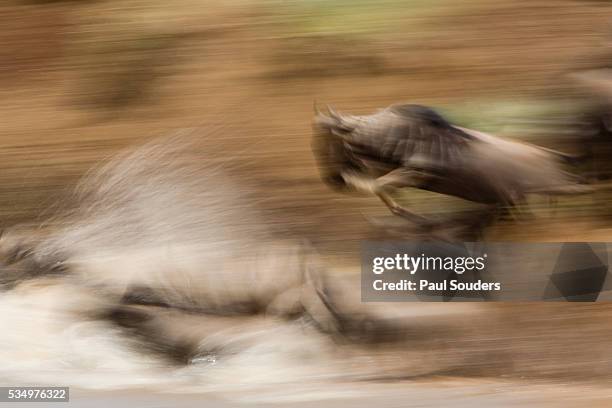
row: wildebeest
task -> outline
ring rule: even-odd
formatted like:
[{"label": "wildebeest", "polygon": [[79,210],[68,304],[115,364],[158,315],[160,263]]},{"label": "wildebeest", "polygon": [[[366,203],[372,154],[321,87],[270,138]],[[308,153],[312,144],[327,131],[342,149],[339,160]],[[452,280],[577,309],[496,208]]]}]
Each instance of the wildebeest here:
[{"label": "wildebeest", "polygon": [[392,194],[397,188],[412,187],[452,196],[487,205],[496,210],[512,208],[524,202],[528,194],[560,195],[584,193],[591,190],[578,177],[564,169],[564,163],[572,162],[573,157],[556,151],[525,143],[505,139],[454,125],[431,108],[417,105],[404,104],[391,106],[370,115],[358,116],[338,113],[329,107],[327,115],[317,110],[314,123],[313,151],[319,163],[322,179],[335,189],[364,191],[379,197],[394,214],[404,217],[422,227],[430,227],[436,223],[406,209],[394,199]]},{"label": "wildebeest", "polygon": [[39,224],[12,227],[0,236],[0,291],[18,293],[33,285],[39,293],[60,293],[63,301],[80,310],[78,318],[109,323],[128,332],[144,350],[152,350],[180,364],[196,360],[210,351],[201,347],[210,336],[227,328],[251,327],[248,322],[264,320],[298,322],[310,330],[342,343],[396,342],[407,334],[407,322],[397,320],[397,313],[389,314],[368,308],[360,303],[360,281],[333,277],[311,245],[301,238],[293,239],[254,204],[257,182],[249,179],[249,174],[225,156],[216,154],[211,142],[213,132],[227,132],[216,129],[185,131],[175,136],[156,139],[142,146],[129,148],[87,173],[68,197],[60,202],[60,210]]},{"label": "wildebeest", "polygon": [[161,330],[159,325],[153,323],[153,310],[177,311],[192,315],[237,316],[265,315],[285,319],[298,318],[325,333],[349,335],[360,330],[358,317],[340,314],[330,302],[321,261],[307,242],[277,238],[251,201],[249,187],[232,177],[228,168],[202,147],[208,135],[200,133],[155,140],[141,147],[124,152],[88,174],[77,187],[61,213],[45,222],[44,230],[37,226],[29,233],[19,233],[18,229],[6,232],[0,241],[0,254],[6,265],[0,270],[0,281],[6,291],[29,280],[42,278],[71,283],[80,292],[92,293],[101,302],[94,309],[97,318],[107,319],[133,332],[155,348],[180,361],[190,361],[198,351],[198,340],[174,339],[174,330]]}]

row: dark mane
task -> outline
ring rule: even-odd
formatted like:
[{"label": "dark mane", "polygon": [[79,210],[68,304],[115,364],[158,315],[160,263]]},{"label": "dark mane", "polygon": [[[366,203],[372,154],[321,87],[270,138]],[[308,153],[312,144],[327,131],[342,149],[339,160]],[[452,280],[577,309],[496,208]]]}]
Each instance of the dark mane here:
[{"label": "dark mane", "polygon": [[442,128],[448,128],[452,127],[451,123],[438,113],[432,109],[426,106],[411,104],[403,104],[401,105],[394,105],[390,107],[391,110],[401,115],[423,121],[429,125]]}]

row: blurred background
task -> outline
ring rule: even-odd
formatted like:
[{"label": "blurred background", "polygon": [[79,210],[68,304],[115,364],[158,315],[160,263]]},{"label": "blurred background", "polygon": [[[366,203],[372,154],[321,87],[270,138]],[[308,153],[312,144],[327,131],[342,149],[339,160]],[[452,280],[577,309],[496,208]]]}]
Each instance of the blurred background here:
[{"label": "blurred background", "polygon": [[[350,1],[337,0],[261,1],[94,1],[10,1],[0,5],[0,93],[0,223],[5,227],[37,217],[92,164],[126,145],[178,129],[220,124],[233,128],[221,141],[226,158],[250,166],[247,174],[258,177],[266,199],[261,202],[296,234],[320,242],[350,247],[372,231],[365,217],[388,214],[376,199],[336,195],[320,182],[310,148],[313,102],[334,105],[337,109],[357,114],[369,112],[402,101],[433,106],[458,124],[579,154],[585,137],[575,127],[598,101],[593,91],[571,75],[612,65],[611,5],[606,1],[537,1],[504,3],[487,1]],[[535,200],[530,206],[540,217],[518,226],[501,224],[489,232],[490,240],[582,241],[609,240],[607,194],[560,200],[553,220],[545,204]],[[417,191],[409,191],[410,205],[422,212],[442,212],[463,204],[456,200]]]},{"label": "blurred background", "polygon": [[[575,76],[591,70],[612,69],[612,3],[604,0],[521,0],[509,2],[476,0],[205,0],[3,0],[0,9],[0,228],[41,219],[93,164],[127,146],[181,129],[214,126],[227,128],[221,139],[212,141],[226,160],[239,163],[244,175],[255,182],[260,196],[256,203],[288,235],[309,239],[338,274],[358,273],[360,240],[389,236],[371,222],[371,217],[386,216],[388,211],[375,199],[336,194],[321,183],[310,148],[313,103],[332,104],[339,110],[359,115],[400,101],[433,106],[457,124],[578,154],[583,152],[592,114],[597,116],[605,102],[596,87]],[[571,382],[598,381],[611,375],[612,306],[602,303],[578,307],[571,304],[491,305],[501,330],[475,336],[476,348],[508,348],[517,352],[489,371],[486,362],[477,366],[488,374],[555,378]],[[534,218],[501,221],[486,232],[488,241],[612,241],[612,195],[603,189],[592,195],[559,199],[553,209],[536,199],[531,202]],[[423,213],[441,213],[467,205],[453,199],[410,190],[405,197],[412,207]],[[466,342],[453,349],[457,354],[469,349],[476,354],[474,343]]]}]

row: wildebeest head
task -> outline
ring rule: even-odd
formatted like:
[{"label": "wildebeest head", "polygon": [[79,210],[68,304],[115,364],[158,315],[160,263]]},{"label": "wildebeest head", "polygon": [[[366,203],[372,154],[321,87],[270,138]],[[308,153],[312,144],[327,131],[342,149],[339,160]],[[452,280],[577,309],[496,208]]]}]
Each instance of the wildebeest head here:
[{"label": "wildebeest head", "polygon": [[312,149],[318,164],[320,174],[322,179],[326,184],[335,189],[343,188],[345,184],[341,174],[342,170],[352,166],[352,163],[344,145],[343,135],[351,131],[351,126],[343,116],[332,108],[328,106],[328,114],[324,113],[315,106],[315,117],[313,123],[313,132]]}]

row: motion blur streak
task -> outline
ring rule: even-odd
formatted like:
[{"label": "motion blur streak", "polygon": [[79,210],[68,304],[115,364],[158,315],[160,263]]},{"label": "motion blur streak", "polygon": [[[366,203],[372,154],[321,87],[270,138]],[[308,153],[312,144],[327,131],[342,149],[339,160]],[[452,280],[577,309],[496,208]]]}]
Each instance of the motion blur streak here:
[{"label": "motion blur streak", "polygon": [[[366,239],[430,239],[388,212],[376,198],[338,194],[322,183],[311,148],[313,101],[361,116],[400,102],[431,107],[456,126],[561,151],[581,159],[571,171],[592,185],[594,193],[548,199],[528,196],[513,213],[498,217],[479,238],[494,241],[612,241],[610,214],[612,62],[609,2],[592,0],[451,1],[447,0],[290,0],[175,0],[4,0],[0,5],[0,218],[1,227],[0,380],[3,384],[69,385],[79,406],[113,405],[180,406],[246,403],[339,406],[517,406],[608,406],[610,397],[612,309],[609,304],[359,304],[359,242]],[[440,220],[449,214],[480,212],[478,204],[417,189],[400,189],[395,199],[418,214]],[[172,396],[148,394],[160,386]],[[107,393],[122,387],[124,394]]]}]

